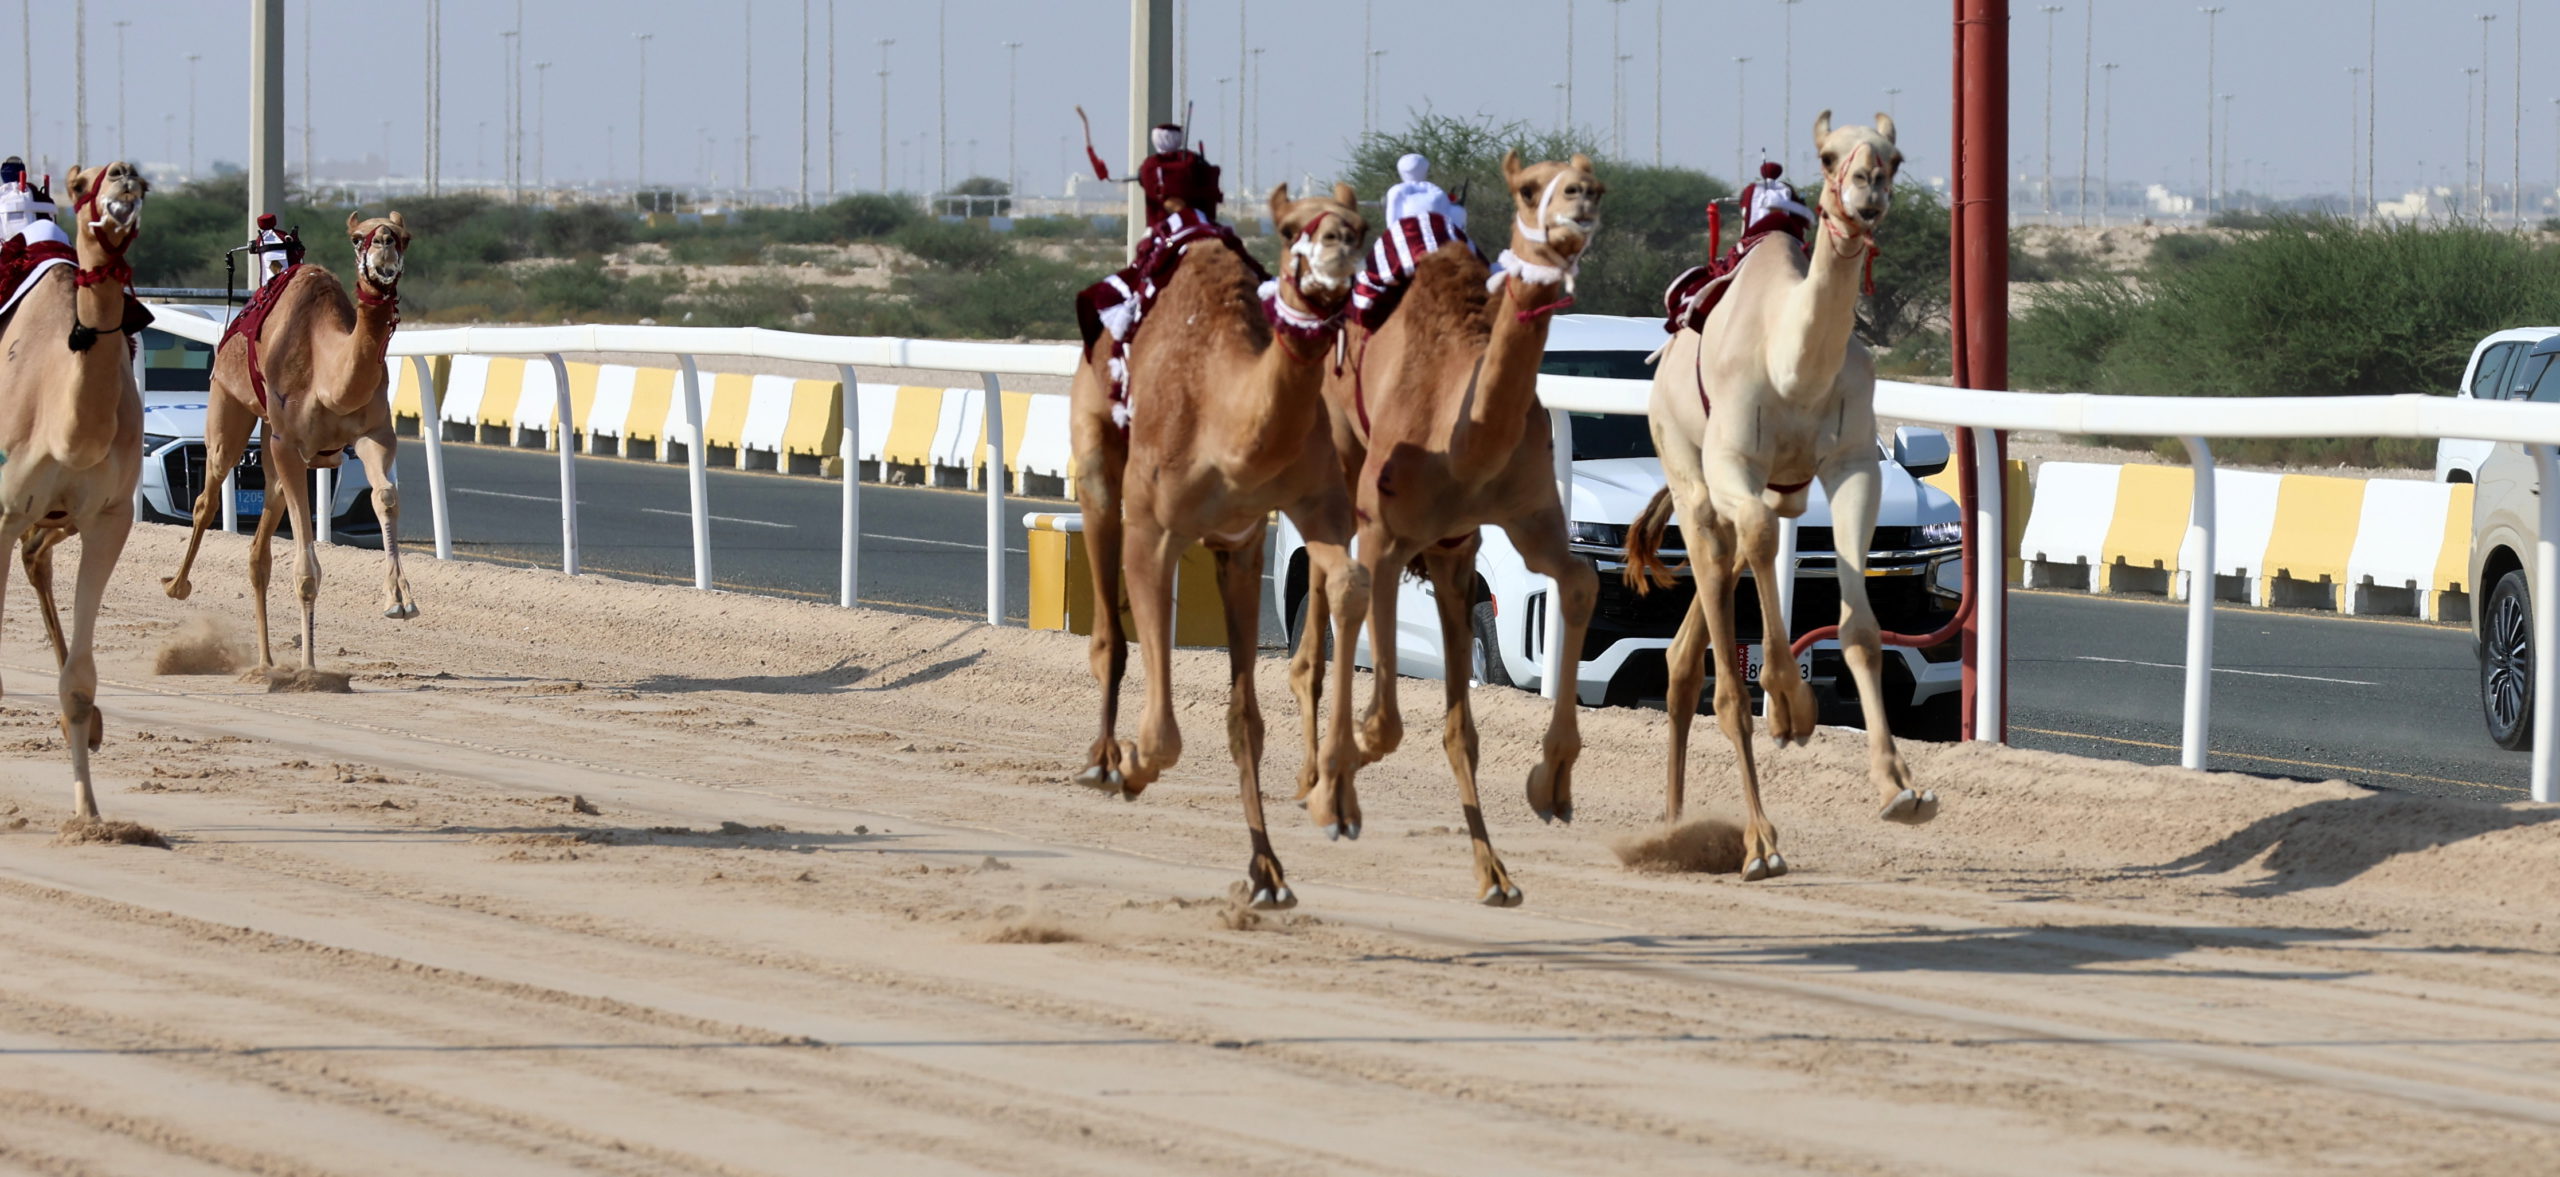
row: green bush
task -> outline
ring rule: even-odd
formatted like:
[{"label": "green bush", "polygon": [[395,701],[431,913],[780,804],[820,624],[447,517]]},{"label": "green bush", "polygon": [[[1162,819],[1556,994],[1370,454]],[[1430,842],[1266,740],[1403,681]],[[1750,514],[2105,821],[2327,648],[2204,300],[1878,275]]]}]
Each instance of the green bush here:
[{"label": "green bush", "polygon": [[2190,233],[2172,233],[2156,239],[2151,246],[2148,258],[2149,265],[2155,269],[2175,268],[2199,263],[2219,253],[2227,244],[2222,238]]},{"label": "green bush", "polygon": [[[1949,212],[1937,193],[1922,185],[1906,182],[1897,185],[1889,214],[1877,231],[1877,254],[1873,266],[1874,293],[1860,303],[1859,335],[1872,344],[1897,347],[1949,309],[1949,262],[1951,231]],[[1937,363],[1944,363],[1943,343]]]},{"label": "green bush", "polygon": [[536,238],[540,253],[555,257],[588,257],[612,251],[632,242],[637,235],[638,221],[627,214],[601,204],[573,204],[545,212],[539,220]]},{"label": "green bush", "polygon": [[892,236],[891,242],[929,266],[971,272],[983,272],[1009,256],[1012,251],[1002,236],[981,225],[972,223],[919,220],[904,227]]},{"label": "green bush", "polygon": [[911,201],[885,194],[866,193],[846,197],[815,210],[814,215],[826,224],[831,238],[839,241],[884,239],[918,218]]},{"label": "green bush", "polygon": [[1091,221],[1082,217],[1066,216],[1021,217],[1014,221],[1012,232],[1015,236],[1026,239],[1074,239],[1092,237],[1097,232]]}]

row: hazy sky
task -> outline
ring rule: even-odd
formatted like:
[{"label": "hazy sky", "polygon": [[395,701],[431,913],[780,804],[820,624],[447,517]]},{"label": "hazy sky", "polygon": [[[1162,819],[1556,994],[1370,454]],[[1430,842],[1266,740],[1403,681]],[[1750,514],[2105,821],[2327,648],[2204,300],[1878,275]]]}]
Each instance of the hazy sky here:
[{"label": "hazy sky", "polygon": [[[1650,160],[1654,148],[1655,13],[1662,18],[1665,159],[1729,174],[1737,154],[1737,80],[1749,90],[1741,146],[1801,149],[1813,112],[1828,105],[1859,117],[1895,105],[1912,176],[1946,173],[1951,6],[1946,0],[1803,0],[1794,6],[1793,128],[1785,124],[1786,6],[1778,0],[1570,0],[1575,122],[1606,132],[1610,124],[1612,15],[1621,16],[1628,155]],[[631,34],[650,31],[648,161],[653,180],[703,183],[714,138],[719,181],[737,182],[751,11],[756,183],[770,188],[798,184],[802,0],[529,0],[521,5],[528,62],[549,60],[547,172],[552,179],[631,175],[640,56]],[[1106,158],[1123,166],[1127,0],[946,0],[950,176],[1006,171],[1007,41],[1020,40],[1019,161],[1025,189],[1055,192],[1070,165],[1077,102],[1093,113]],[[2343,189],[2350,155],[2349,67],[2366,61],[2366,0],[2222,0],[2217,87],[2231,102],[2231,175],[2284,195]],[[91,155],[114,153],[119,102],[130,117],[125,154],[175,172],[187,158],[189,53],[199,53],[195,129],[199,160],[240,160],[246,151],[247,5],[243,0],[87,0]],[[2083,29],[2095,10],[2095,60],[2116,62],[2113,175],[2187,184],[2205,147],[2205,21],[2191,1],[2064,0],[2055,30],[2054,171],[2073,174],[2081,151]],[[2464,160],[2466,68],[2481,64],[2480,11],[2491,11],[2487,156],[2493,181],[2509,175],[2515,121],[2516,0],[2380,0],[2379,171],[2385,193],[2458,177]],[[1566,75],[1569,0],[1482,0],[1468,5],[1372,0],[1387,124],[1418,108],[1553,123]],[[387,133],[395,171],[414,176],[421,160],[424,0],[312,0],[312,120],[322,161],[380,156]],[[1244,0],[1251,46],[1261,47],[1261,170],[1326,172],[1360,130],[1362,0]],[[880,38],[891,38],[888,121],[893,182],[936,176],[936,0],[836,0],[838,186],[876,187],[880,153]],[[499,176],[504,73],[501,28],[512,24],[516,0],[445,0],[446,174]],[[1188,10],[1188,74],[1200,135],[1221,163],[1235,163],[1237,86],[1216,81],[1238,74],[1239,0],[1175,0]],[[2560,8],[2538,0],[2521,8],[2528,53],[2522,155],[2528,185],[2552,182],[2560,69]],[[74,2],[33,5],[36,139],[57,161],[70,156]],[[2013,6],[2014,154],[2020,173],[2043,172],[2046,16],[2029,0]],[[810,186],[826,189],[826,0],[810,0]],[[288,2],[288,124],[302,123],[303,4]],[[0,87],[0,137],[18,138],[19,87]],[[536,80],[526,68],[526,173],[535,168]],[[119,99],[116,20],[126,19],[125,94]],[[2091,170],[2099,169],[2098,118],[2092,117]],[[1733,57],[1753,58],[1739,80]]]}]

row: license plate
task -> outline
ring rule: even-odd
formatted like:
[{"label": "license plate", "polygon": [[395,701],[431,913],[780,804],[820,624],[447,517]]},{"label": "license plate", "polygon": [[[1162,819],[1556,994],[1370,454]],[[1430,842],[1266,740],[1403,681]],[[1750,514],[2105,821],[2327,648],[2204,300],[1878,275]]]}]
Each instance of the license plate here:
[{"label": "license plate", "polygon": [[263,489],[244,489],[235,491],[237,502],[237,511],[240,516],[247,517],[258,515],[263,509]]},{"label": "license plate", "polygon": [[[1756,682],[1764,666],[1764,645],[1760,643],[1745,643],[1742,650],[1743,672],[1746,679]],[[1810,651],[1795,658],[1801,676],[1809,681],[1811,677],[1812,660]]]}]

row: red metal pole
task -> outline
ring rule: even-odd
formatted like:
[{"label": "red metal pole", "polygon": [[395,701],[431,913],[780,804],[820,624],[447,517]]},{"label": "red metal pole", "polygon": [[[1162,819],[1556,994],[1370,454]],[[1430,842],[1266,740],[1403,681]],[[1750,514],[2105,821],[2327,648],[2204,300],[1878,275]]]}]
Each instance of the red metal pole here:
[{"label": "red metal pole", "polygon": [[[2006,0],[1955,0],[1955,179],[1951,276],[1954,377],[1959,387],[1986,390],[2007,389],[2008,237],[2009,6]],[[2002,565],[1999,647],[2005,657],[2007,647],[2006,534],[1976,538],[1976,549]],[[1968,623],[1964,653],[1969,677],[1976,661],[1983,610],[1976,609]],[[2006,678],[2004,674],[2000,715],[1989,717],[1993,738],[2006,742]],[[1963,727],[1968,738],[1981,726],[1968,681]],[[1995,435],[2001,470],[2005,471],[2006,435]],[[1971,466],[1970,434],[1967,430],[1964,460]],[[1973,502],[1965,503],[1970,521]]]}]

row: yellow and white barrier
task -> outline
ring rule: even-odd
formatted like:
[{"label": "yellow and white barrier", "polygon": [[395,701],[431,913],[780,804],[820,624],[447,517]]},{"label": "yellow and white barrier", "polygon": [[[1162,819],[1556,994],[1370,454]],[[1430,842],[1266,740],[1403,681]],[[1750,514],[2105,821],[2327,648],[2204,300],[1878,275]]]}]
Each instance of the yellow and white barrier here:
[{"label": "yellow and white barrier", "polygon": [[[2471,486],[2429,482],[2219,470],[2215,476],[2216,565],[2207,575],[2234,585],[2249,603],[2329,608],[2348,613],[2396,612],[2439,620],[2445,593],[2466,593]],[[2037,471],[2034,502],[2021,547],[2029,587],[2046,587],[2076,579],[2064,570],[2085,565],[2091,592],[2151,591],[2183,599],[2194,589],[2200,559],[2187,534],[2194,485],[2192,471],[2179,467],[2048,462]]]},{"label": "yellow and white barrier", "polygon": [[[1090,634],[1093,628],[1091,571],[1081,534],[1081,514],[1034,513],[1025,516],[1030,582],[1029,628]],[[1174,601],[1175,644],[1179,646],[1225,646],[1226,640],[1223,601],[1218,584],[1214,554],[1196,543],[1183,556],[1175,572]],[[1122,632],[1134,638],[1135,630],[1124,595],[1121,611]]]}]

